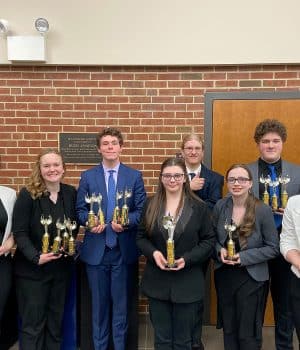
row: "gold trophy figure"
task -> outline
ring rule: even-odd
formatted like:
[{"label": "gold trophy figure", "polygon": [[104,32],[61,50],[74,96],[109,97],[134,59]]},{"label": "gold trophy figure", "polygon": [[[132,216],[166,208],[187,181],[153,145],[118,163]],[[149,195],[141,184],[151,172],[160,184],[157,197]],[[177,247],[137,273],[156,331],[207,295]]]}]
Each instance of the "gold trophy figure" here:
[{"label": "gold trophy figure", "polygon": [[169,214],[170,215],[163,216],[163,226],[168,232],[168,238],[166,243],[167,251],[167,263],[166,267],[171,268],[176,267],[175,258],[175,253],[174,238],[174,234],[176,223],[175,225],[173,217]]},{"label": "gold trophy figure", "polygon": [[132,192],[131,189],[125,189],[124,194],[124,205],[122,207],[121,222],[122,226],[128,226],[129,224],[129,216],[128,218],[129,209],[127,205],[127,199],[131,197],[132,196]]},{"label": "gold trophy figure", "polygon": [[235,245],[235,244],[232,238],[232,234],[236,229],[236,225],[234,224],[228,224],[226,221],[224,227],[228,234],[229,238],[227,242],[227,255],[226,259],[229,260],[234,260],[234,256],[236,252]]},{"label": "gold trophy figure", "polygon": [[68,232],[66,228],[67,224],[67,221],[65,217],[64,219],[64,228],[65,230],[62,237],[62,247],[65,252],[67,252],[69,243],[69,236]]},{"label": "gold trophy figure", "polygon": [[68,219],[66,225],[69,232],[68,250],[68,254],[71,256],[73,256],[75,253],[75,239],[72,232],[77,228],[77,224],[76,221],[72,221],[72,223],[70,219]]},{"label": "gold trophy figure", "polygon": [[101,207],[102,197],[103,196],[99,193],[96,197],[96,201],[98,204],[98,211],[97,218],[98,216],[98,221],[100,225],[104,225],[105,223],[104,214]]},{"label": "gold trophy figure", "polygon": [[93,210],[93,203],[97,201],[95,193],[94,193],[90,196],[89,197],[87,193],[85,196],[85,202],[90,204],[90,209],[88,213],[88,229],[92,229],[96,225],[95,214]]},{"label": "gold trophy figure", "polygon": [[52,222],[52,218],[50,214],[47,219],[44,215],[41,215],[40,222],[44,227],[44,233],[42,239],[42,253],[48,253],[49,249],[49,238],[48,227]]},{"label": "gold trophy figure", "polygon": [[276,188],[279,184],[279,182],[276,178],[276,180],[272,181],[271,180],[269,185],[273,188],[273,193],[271,199],[271,206],[273,211],[276,211],[278,208],[278,199],[276,193]]},{"label": "gold trophy figure", "polygon": [[52,247],[52,252],[55,254],[59,254],[60,248],[61,248],[62,240],[61,235],[61,231],[65,229],[65,223],[61,223],[59,219],[58,219],[56,223],[57,233],[56,237],[54,239]]},{"label": "gold trophy figure", "polygon": [[263,176],[263,174],[260,178],[260,182],[264,184],[264,189],[265,187],[263,195],[263,202],[267,205],[269,205],[269,194],[267,188],[271,181],[271,179],[269,175],[266,177]]},{"label": "gold trophy figure", "polygon": [[278,182],[282,184],[281,197],[281,207],[284,208],[286,207],[288,199],[288,195],[286,187],[288,182],[290,182],[290,179],[289,175],[284,175],[286,176],[280,176],[278,180],[280,181]]},{"label": "gold trophy figure", "polygon": [[113,217],[113,221],[120,224],[121,222],[121,213],[119,205],[119,201],[123,196],[123,191],[116,191],[116,205],[114,209]]}]

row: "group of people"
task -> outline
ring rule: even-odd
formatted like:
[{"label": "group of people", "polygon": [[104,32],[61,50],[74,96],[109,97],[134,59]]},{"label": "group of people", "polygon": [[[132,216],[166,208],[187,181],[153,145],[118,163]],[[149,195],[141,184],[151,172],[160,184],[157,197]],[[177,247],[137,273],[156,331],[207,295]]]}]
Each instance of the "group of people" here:
[{"label": "group of people", "polygon": [[[285,126],[280,121],[267,119],[257,125],[254,136],[260,155],[256,162],[249,164],[234,164],[227,170],[225,177],[228,193],[223,197],[224,177],[203,165],[204,145],[199,135],[191,134],[183,138],[180,157],[168,158],[161,164],[156,193],[147,199],[141,172],[120,163],[124,140],[121,132],[115,128],[105,128],[97,135],[97,149],[102,158],[100,164],[82,173],[77,191],[74,187],[62,182],[66,168],[61,154],[55,149],[44,150],[38,157],[26,185],[17,196],[14,190],[0,185],[0,270],[3,283],[0,289],[0,322],[14,272],[15,277],[20,325],[20,346],[22,350],[59,350],[62,342],[62,323],[65,302],[74,266],[73,253],[61,243],[63,232],[69,232],[69,240],[75,239],[80,225],[86,229],[80,251],[80,259],[84,262],[91,294],[92,312],[92,333],[94,350],[108,350],[112,341],[114,350],[135,350],[128,343],[129,329],[138,325],[130,319],[137,313],[138,260],[140,253],[146,257],[146,264],[141,281],[141,291],[148,297],[150,318],[154,329],[154,347],[158,350],[178,350],[205,349],[201,339],[204,304],[205,278],[210,260],[214,261],[217,298],[217,327],[223,328],[224,350],[260,350],[262,345],[262,329],[269,286],[271,290],[274,308],[276,350],[292,350],[294,325],[300,340],[300,220],[300,167],[282,160],[281,153],[287,135]],[[13,265],[9,253],[15,242],[17,246]],[[289,179],[282,187],[274,180],[285,176]],[[285,209],[282,196],[284,190],[290,198]],[[52,248],[59,243],[59,249]],[[278,203],[274,205],[274,195]]]}]

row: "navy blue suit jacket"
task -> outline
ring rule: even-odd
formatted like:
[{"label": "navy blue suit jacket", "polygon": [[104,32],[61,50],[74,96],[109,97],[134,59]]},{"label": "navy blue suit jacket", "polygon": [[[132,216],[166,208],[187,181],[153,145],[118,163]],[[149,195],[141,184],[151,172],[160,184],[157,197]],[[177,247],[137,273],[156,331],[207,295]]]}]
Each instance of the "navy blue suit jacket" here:
[{"label": "navy blue suit jacket", "polygon": [[205,182],[203,187],[201,190],[195,191],[193,192],[198,196],[202,199],[202,200],[206,202],[209,208],[212,209],[218,200],[222,198],[222,191],[224,183],[224,177],[221,175],[209,169],[202,164],[201,167],[200,177],[205,178]]},{"label": "navy blue suit jacket", "polygon": [[[122,232],[118,234],[118,240],[124,264],[130,264],[136,262],[138,258],[138,251],[136,245],[136,237],[137,229],[146,196],[142,176],[140,171],[131,168],[121,163],[119,168],[116,189],[123,192],[126,188],[132,190],[132,196],[126,200],[129,208],[129,227]],[[107,207],[107,192],[103,167],[101,164],[82,173],[78,190],[76,208],[78,220],[81,226],[85,226],[88,218],[89,204],[85,202],[85,195],[97,194],[101,193],[102,197],[101,206],[105,216]],[[80,254],[81,260],[90,265],[97,265],[101,263],[105,248],[105,230],[99,234],[93,233],[86,229],[85,235]],[[98,213],[98,204],[94,202],[94,212]],[[123,199],[119,199],[119,205],[121,209],[123,203]]]}]

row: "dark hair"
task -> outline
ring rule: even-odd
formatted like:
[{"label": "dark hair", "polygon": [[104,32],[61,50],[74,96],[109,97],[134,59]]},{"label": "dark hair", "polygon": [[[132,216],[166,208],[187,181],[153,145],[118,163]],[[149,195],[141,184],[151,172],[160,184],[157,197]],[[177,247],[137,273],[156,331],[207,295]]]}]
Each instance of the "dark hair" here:
[{"label": "dark hair", "polygon": [[285,125],[279,121],[274,119],[265,119],[257,125],[255,131],[254,135],[254,139],[256,143],[259,143],[263,136],[266,134],[271,132],[276,133],[279,135],[283,142],[285,142],[287,138],[287,131]]},{"label": "dark hair", "polygon": [[189,141],[195,140],[197,141],[201,144],[202,148],[203,151],[204,149],[204,142],[201,136],[198,135],[194,133],[190,133],[192,134],[185,135],[183,138],[181,145],[181,147],[182,151],[185,147],[185,144]]},{"label": "dark hair", "polygon": [[173,166],[179,166],[182,170],[186,181],[183,183],[183,187],[182,196],[176,212],[177,216],[183,205],[184,198],[195,198],[198,200],[200,200],[192,191],[190,188],[189,177],[188,177],[185,165],[184,160],[180,158],[173,157],[167,159],[163,162],[161,166],[158,185],[157,190],[154,196],[152,197],[147,209],[145,216],[145,223],[147,232],[150,233],[152,230],[156,221],[158,218],[162,208],[164,208],[166,204],[166,192],[161,180],[163,171],[166,167]]},{"label": "dark hair", "polygon": [[[240,244],[243,248],[247,243],[247,242],[246,238],[250,236],[253,231],[253,229],[255,225],[255,212],[257,205],[261,204],[261,201],[254,196],[252,192],[253,191],[250,191],[245,203],[245,214],[239,229]],[[253,177],[250,170],[249,169],[245,164],[234,164],[227,170],[226,175],[226,180],[227,180],[229,172],[234,169],[238,168],[242,168],[243,169],[247,172],[248,176],[251,181],[253,180]]]},{"label": "dark hair", "polygon": [[101,140],[103,137],[108,135],[111,136],[117,137],[120,145],[121,146],[123,145],[124,141],[122,133],[117,129],[113,127],[106,127],[100,132],[98,134],[96,138],[97,145],[98,149],[100,146]]}]

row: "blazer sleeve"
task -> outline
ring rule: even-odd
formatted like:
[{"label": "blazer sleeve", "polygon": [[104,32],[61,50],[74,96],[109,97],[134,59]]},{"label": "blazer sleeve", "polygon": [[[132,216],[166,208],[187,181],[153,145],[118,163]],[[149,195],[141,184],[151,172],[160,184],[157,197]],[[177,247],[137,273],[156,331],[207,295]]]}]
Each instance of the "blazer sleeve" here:
[{"label": "blazer sleeve", "polygon": [[137,177],[135,182],[133,191],[134,193],[134,209],[129,211],[128,218],[129,216],[129,229],[131,229],[135,227],[139,224],[145,201],[146,197],[146,194],[143,181],[141,172],[137,170]]},{"label": "blazer sleeve", "polygon": [[37,264],[39,261],[39,256],[40,254],[33,244],[29,236],[30,231],[33,206],[33,200],[28,192],[24,187],[20,192],[18,197],[16,201],[13,213],[13,233],[15,240],[17,244],[17,249],[19,249],[22,253],[29,261]]},{"label": "blazer sleeve", "polygon": [[239,255],[240,255],[241,266],[251,265],[263,262],[273,258],[279,255],[279,240],[277,230],[274,221],[273,215],[270,207],[263,205],[259,205],[256,210],[256,228],[262,236],[262,246],[245,249],[240,251]]},{"label": "blazer sleeve", "polygon": [[[297,197],[291,197],[288,202],[287,206],[285,209],[282,224],[282,229],[280,237],[280,251],[285,258],[289,250],[300,250],[299,243],[299,237],[296,236],[300,234],[300,227],[295,226],[295,218],[293,218],[293,212],[295,208],[293,202]],[[300,210],[297,215],[300,224]],[[300,204],[300,202],[297,203]]]},{"label": "blazer sleeve", "polygon": [[210,209],[212,210],[218,200],[222,198],[222,191],[224,183],[224,177],[216,173],[212,173],[212,177],[211,182],[209,188],[208,197],[205,201]]}]

